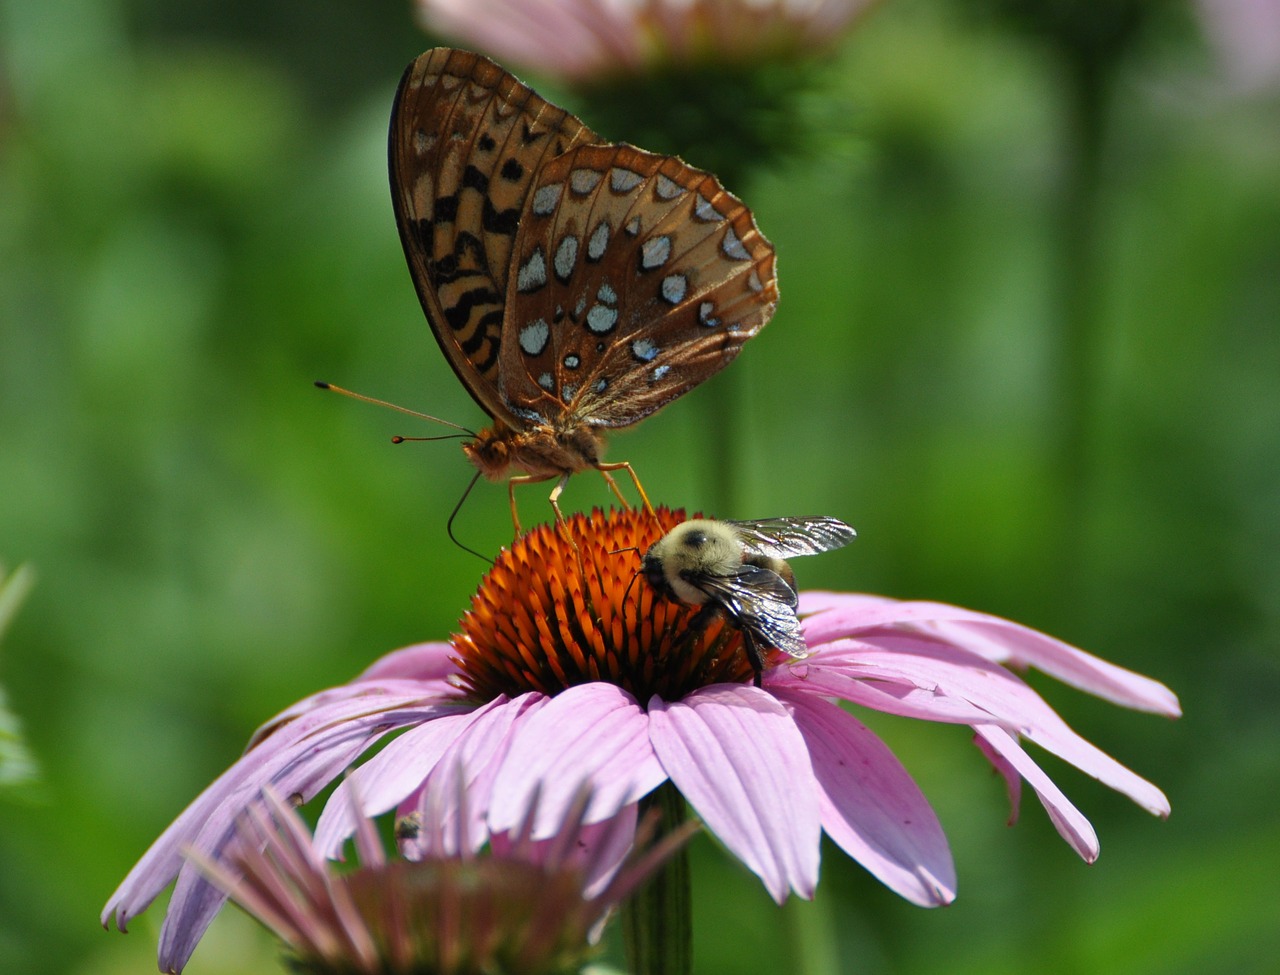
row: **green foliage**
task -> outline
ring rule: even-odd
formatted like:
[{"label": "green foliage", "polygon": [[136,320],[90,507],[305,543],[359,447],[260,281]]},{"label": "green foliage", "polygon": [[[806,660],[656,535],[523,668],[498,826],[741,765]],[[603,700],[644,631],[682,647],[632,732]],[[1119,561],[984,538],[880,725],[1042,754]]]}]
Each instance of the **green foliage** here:
[{"label": "green foliage", "polygon": [[[1016,618],[1165,681],[1182,694],[1188,717],[1175,725],[1119,711],[1031,678],[1075,727],[1169,792],[1175,813],[1165,825],[1059,765],[1049,768],[1097,826],[1105,852],[1090,871],[1073,858],[1032,801],[1008,830],[1001,788],[959,730],[874,720],[937,807],[958,859],[960,901],[933,913],[903,904],[826,846],[819,898],[829,898],[840,972],[1250,973],[1268,971],[1278,947],[1267,911],[1280,895],[1274,846],[1280,621],[1280,146],[1275,95],[1231,96],[1190,31],[1128,46],[1104,107],[1085,267],[1064,268],[1062,194],[1073,166],[1065,82],[1037,42],[924,0],[882,5],[815,82],[837,130],[739,188],[778,249],[782,302],[776,319],[735,362],[740,507],[721,516],[829,513],[859,528],[854,547],[800,568],[801,583],[946,600]],[[483,421],[434,346],[403,264],[385,184],[385,122],[402,65],[427,45],[399,7],[367,12],[367,34],[317,13],[285,30],[243,3],[214,16],[202,7],[86,0],[31,5],[15,0],[0,11],[0,554],[39,567],[41,581],[6,635],[0,673],[44,776],[44,805],[0,803],[0,968],[31,973],[150,971],[161,902],[123,938],[98,932],[92,920],[117,881],[178,811],[236,756],[253,727],[297,698],[345,679],[394,646],[448,637],[484,567],[445,538],[444,521],[471,474],[454,444],[390,446],[390,435],[433,432],[311,388],[321,378],[473,426]],[[789,970],[789,927],[755,880],[704,842],[693,849],[694,952],[699,973]],[[654,501],[709,507],[698,424],[724,376],[614,442],[611,457],[633,461]],[[1076,392],[1088,413],[1080,451],[1063,451],[1063,274],[1083,274],[1095,336]],[[458,536],[483,552],[508,540],[505,489],[480,484],[457,519]],[[246,946],[236,921],[220,921],[189,972],[261,972],[272,950]],[[576,478],[561,501],[570,509],[609,501],[599,479]],[[609,136],[641,142],[621,113],[607,121]],[[543,496],[526,491],[524,519],[547,516]]]}]

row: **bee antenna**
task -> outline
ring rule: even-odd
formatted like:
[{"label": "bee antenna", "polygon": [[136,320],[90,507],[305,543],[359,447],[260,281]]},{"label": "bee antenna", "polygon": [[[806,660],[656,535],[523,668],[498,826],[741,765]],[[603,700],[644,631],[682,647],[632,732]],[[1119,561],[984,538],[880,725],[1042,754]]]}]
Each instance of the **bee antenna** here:
[{"label": "bee antenna", "polygon": [[[477,436],[474,432],[458,424],[427,414],[400,406],[389,402],[365,395],[322,381],[315,381],[314,385],[318,388],[335,392],[351,398],[383,407],[453,428],[472,438]],[[396,441],[393,437],[393,442],[399,442],[406,439],[446,439],[442,438],[401,438]]]},{"label": "bee antenna", "polygon": [[630,546],[613,550],[605,553],[609,555],[617,555],[628,552],[634,552],[638,554],[640,553],[640,549],[634,546]]},{"label": "bee antenna", "polygon": [[447,521],[446,528],[448,536],[452,542],[462,550],[474,555],[492,566],[493,561],[487,557],[459,541],[453,533],[453,523],[461,508],[480,476],[480,471],[477,471],[468,484],[462,495],[454,507]]}]

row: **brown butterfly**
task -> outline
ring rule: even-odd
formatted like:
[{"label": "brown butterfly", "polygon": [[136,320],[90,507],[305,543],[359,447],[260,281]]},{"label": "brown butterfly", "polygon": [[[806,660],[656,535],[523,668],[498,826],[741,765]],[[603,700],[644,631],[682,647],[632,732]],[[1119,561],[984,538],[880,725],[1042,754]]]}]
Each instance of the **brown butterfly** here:
[{"label": "brown butterfly", "polygon": [[407,69],[395,98],[389,136],[390,179],[397,223],[413,280],[429,323],[452,368],[494,423],[462,447],[481,475],[498,481],[515,468],[509,489],[513,520],[519,530],[514,483],[558,479],[550,500],[559,520],[558,498],[570,475],[594,467],[626,505],[610,472],[625,468],[648,508],[648,499],[629,463],[603,463],[604,430],[632,426],[725,367],[770,318],[777,302],[774,252],[745,206],[710,175],[674,158],[608,142],[481,55],[440,47],[420,55]]}]

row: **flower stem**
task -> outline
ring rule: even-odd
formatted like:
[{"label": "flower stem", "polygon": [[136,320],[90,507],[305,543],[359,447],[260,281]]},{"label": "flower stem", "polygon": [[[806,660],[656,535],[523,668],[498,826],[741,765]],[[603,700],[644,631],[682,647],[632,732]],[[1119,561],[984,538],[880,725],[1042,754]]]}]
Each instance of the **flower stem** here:
[{"label": "flower stem", "polygon": [[[682,846],[627,902],[622,909],[623,934],[629,968],[633,975],[689,975],[692,969],[691,926],[691,899],[687,847]],[[678,828],[688,819],[685,799],[669,781],[640,801],[641,818],[652,808],[661,812],[653,843]]]}]

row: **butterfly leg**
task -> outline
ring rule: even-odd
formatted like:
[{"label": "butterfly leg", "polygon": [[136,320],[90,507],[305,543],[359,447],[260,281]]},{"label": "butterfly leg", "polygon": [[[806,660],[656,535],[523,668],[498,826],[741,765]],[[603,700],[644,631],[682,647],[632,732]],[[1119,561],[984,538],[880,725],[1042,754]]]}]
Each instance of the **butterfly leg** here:
[{"label": "butterfly leg", "polygon": [[555,513],[555,518],[557,523],[563,523],[565,519],[559,506],[558,500],[570,477],[570,473],[566,471],[561,476],[552,490],[549,496],[549,501]]},{"label": "butterfly leg", "polygon": [[[533,484],[548,480],[553,475],[533,475],[526,474],[511,477],[508,482],[509,488],[509,503],[516,536],[522,535],[522,527],[519,519],[515,493],[516,484]],[[557,502],[559,494],[568,476],[566,473],[552,493],[551,503],[556,513],[556,521],[563,521]]]},{"label": "butterfly leg", "polygon": [[645,511],[651,515],[656,514],[632,466],[627,462],[615,462],[606,464],[598,464],[597,468],[605,478],[614,494],[621,502],[624,508],[629,510],[630,506],[620,492],[614,479],[608,472],[625,469],[632,480],[642,500]]}]

